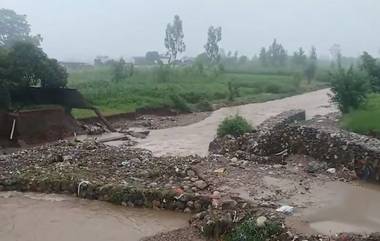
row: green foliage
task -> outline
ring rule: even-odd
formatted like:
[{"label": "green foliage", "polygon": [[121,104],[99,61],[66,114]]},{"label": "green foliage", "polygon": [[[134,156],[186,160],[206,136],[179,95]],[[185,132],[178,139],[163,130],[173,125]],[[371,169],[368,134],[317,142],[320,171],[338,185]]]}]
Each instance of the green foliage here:
[{"label": "green foliage", "polygon": [[170,66],[162,64],[159,64],[161,65],[157,68],[155,68],[155,74],[157,81],[157,82],[162,83],[169,82],[170,80]]},{"label": "green foliage", "polygon": [[8,9],[0,9],[0,47],[9,48],[13,46],[17,42],[21,41],[25,41],[30,42],[37,46],[39,46],[42,39],[40,35],[32,36],[30,35],[31,29],[29,24],[26,19],[26,15],[20,15],[13,11]]},{"label": "green foliage", "polygon": [[171,94],[169,97],[173,103],[174,108],[182,112],[191,112],[191,109],[185,100],[179,96],[175,94]]},{"label": "green foliage", "polygon": [[206,100],[202,100],[198,103],[197,103],[195,107],[197,111],[205,112],[212,111],[213,111],[213,108],[211,104]]},{"label": "green foliage", "polygon": [[261,48],[260,56],[260,60],[263,66],[267,66],[268,65],[277,67],[281,66],[285,66],[288,58],[287,53],[283,46],[281,44],[277,43],[277,39],[274,39],[273,43],[269,46],[267,51],[265,48]]},{"label": "green foliage", "polygon": [[360,66],[362,70],[366,71],[366,73],[368,73],[372,91],[376,92],[380,92],[380,65],[375,58],[374,58],[366,52],[365,51],[361,57],[361,62],[362,62]]},{"label": "green foliage", "polygon": [[124,59],[122,57],[119,61],[114,63],[113,66],[113,75],[112,80],[115,81],[120,81],[130,76],[128,75],[130,74],[128,70],[127,65]]},{"label": "green foliage", "polygon": [[8,84],[9,88],[18,87],[25,87],[39,85],[46,88],[55,87],[53,88],[66,87],[68,76],[66,70],[54,59],[49,59],[45,53],[40,48],[29,42],[16,42],[13,46],[7,53],[5,57],[3,56],[0,60],[0,65],[6,68],[5,74],[1,76]]},{"label": "green foliage", "polygon": [[205,51],[205,52],[209,60],[212,64],[216,64],[219,62],[220,58],[220,49],[218,44],[222,39],[222,28],[220,27],[216,27],[210,26],[208,30],[208,40],[205,46],[204,45]]},{"label": "green foliage", "polygon": [[335,94],[331,96],[332,101],[336,103],[341,111],[344,113],[348,113],[351,109],[356,109],[362,104],[366,101],[367,97],[368,87],[367,77],[361,73],[354,71],[353,67],[347,70],[347,71],[340,67],[337,72],[331,74],[330,78],[331,78],[332,91]]},{"label": "green foliage", "polygon": [[375,134],[380,135],[380,94],[370,94],[367,103],[360,106],[358,109],[344,115],[342,121],[342,125],[346,128],[352,131],[362,134]]},{"label": "green foliage", "polygon": [[244,222],[236,227],[232,232],[225,237],[225,241],[264,241],[268,240],[272,237],[279,234],[281,230],[281,229],[280,225],[272,223],[266,225],[262,227],[258,227],[253,219],[249,219]]},{"label": "green foliage", "polygon": [[186,46],[184,42],[183,24],[182,21],[178,15],[175,15],[174,19],[173,24],[168,24],[166,30],[166,36],[164,42],[165,42],[165,46],[168,52],[169,57],[170,55],[169,63],[175,62],[177,58],[178,55],[186,50]]},{"label": "green foliage", "polygon": [[[165,107],[174,108],[169,96],[175,94],[185,99],[188,104],[197,109],[196,105],[204,100],[214,104],[221,104],[228,102],[228,83],[231,82],[238,87],[239,95],[234,97],[236,102],[243,103],[264,101],[296,94],[301,93],[306,90],[304,86],[299,86],[292,75],[256,74],[235,71],[234,73],[229,72],[221,73],[218,77],[214,77],[213,73],[205,67],[204,74],[200,74],[195,68],[184,67],[178,66],[174,68],[170,68],[166,65],[151,68],[136,68],[133,76],[118,82],[112,80],[113,74],[112,67],[104,66],[99,66],[92,69],[77,70],[70,72],[69,79],[69,87],[78,89],[85,97],[89,101],[96,106],[106,115],[116,114],[135,111],[138,108],[160,108]],[[273,84],[278,85],[281,91],[276,94],[265,92],[267,86]],[[87,116],[91,116],[91,112],[76,111],[75,114],[82,117]],[[320,83],[315,80],[307,90],[319,88]]]},{"label": "green foliage", "polygon": [[244,134],[244,133],[248,133],[252,131],[253,129],[251,125],[249,124],[247,120],[242,117],[238,115],[233,116],[235,117],[226,117],[218,127],[217,132],[218,137],[222,137],[227,135],[231,135],[237,137]]}]

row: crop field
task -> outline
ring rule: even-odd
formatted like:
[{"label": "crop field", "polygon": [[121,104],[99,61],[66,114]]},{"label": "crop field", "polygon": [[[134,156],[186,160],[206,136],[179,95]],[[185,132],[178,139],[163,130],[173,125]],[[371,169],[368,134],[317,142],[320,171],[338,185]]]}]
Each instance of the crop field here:
[{"label": "crop field", "polygon": [[[208,111],[212,105],[230,105],[244,103],[263,101],[288,96],[323,87],[324,83],[316,81],[308,84],[300,78],[289,74],[285,75],[244,73],[235,72],[231,73],[226,72],[208,71],[200,72],[191,67],[165,68],[154,67],[135,70],[133,76],[117,81],[112,80],[112,68],[99,67],[92,69],[70,72],[69,81],[69,87],[76,88],[82,93],[89,102],[96,106],[106,115],[132,112],[140,108],[157,108],[162,107],[174,109],[181,111]],[[74,116],[79,117],[91,117],[94,113],[75,109]]]}]

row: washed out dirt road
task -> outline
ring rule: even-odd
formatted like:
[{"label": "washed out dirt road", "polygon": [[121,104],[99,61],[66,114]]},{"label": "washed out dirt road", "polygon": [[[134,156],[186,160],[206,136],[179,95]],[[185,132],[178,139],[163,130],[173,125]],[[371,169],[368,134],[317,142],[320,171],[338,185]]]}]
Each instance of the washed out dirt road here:
[{"label": "washed out dirt road", "polygon": [[262,103],[257,103],[225,108],[220,109],[214,112],[207,118],[197,123],[191,125],[151,131],[150,135],[146,139],[139,141],[138,147],[148,149],[158,156],[172,155],[183,156],[196,154],[202,156],[206,156],[208,152],[208,145],[214,139],[218,125],[224,118],[235,114],[239,114],[245,117],[254,125],[258,125],[266,119],[270,117],[291,109],[306,109],[308,119],[316,115],[324,115],[336,111],[336,108],[330,103],[328,95],[330,89],[325,89],[317,91],[311,92],[300,95]]}]

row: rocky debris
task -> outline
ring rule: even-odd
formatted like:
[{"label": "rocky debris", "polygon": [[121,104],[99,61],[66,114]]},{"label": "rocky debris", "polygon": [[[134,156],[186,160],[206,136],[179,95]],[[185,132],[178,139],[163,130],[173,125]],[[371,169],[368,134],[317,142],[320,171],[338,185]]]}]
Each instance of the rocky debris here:
[{"label": "rocky debris", "polygon": [[211,142],[209,147],[209,151],[214,154],[224,155],[227,158],[235,157],[239,159],[261,163],[283,163],[288,156],[292,154],[303,154],[314,158],[318,161],[307,164],[309,165],[305,168],[311,173],[332,170],[331,168],[335,168],[335,174],[348,176],[346,171],[342,173],[339,169],[354,170],[359,178],[366,180],[380,181],[380,142],[378,139],[360,135],[343,130],[338,126],[338,114],[332,114],[325,116],[319,116],[307,121],[303,121],[305,116],[304,111],[298,110],[285,112],[269,119],[257,127],[257,133],[249,133],[237,138],[229,136],[218,138]]},{"label": "rocky debris", "polygon": [[99,123],[95,123],[97,124],[83,124],[82,127],[87,135],[100,135],[104,133],[109,132],[109,130],[103,125]]},{"label": "rocky debris", "polygon": [[314,161],[311,161],[307,164],[306,171],[310,173],[314,173],[323,171],[327,169],[327,163],[325,162],[321,162],[313,160]]}]

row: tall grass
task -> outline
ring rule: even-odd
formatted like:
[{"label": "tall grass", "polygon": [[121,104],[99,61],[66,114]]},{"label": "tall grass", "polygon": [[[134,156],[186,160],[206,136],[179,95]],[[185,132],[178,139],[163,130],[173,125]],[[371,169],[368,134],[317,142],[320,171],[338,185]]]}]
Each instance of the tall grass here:
[{"label": "tall grass", "polygon": [[373,94],[369,96],[368,101],[365,105],[361,106],[358,110],[355,110],[349,113],[344,115],[342,121],[342,125],[346,128],[352,131],[363,134],[380,134],[380,94]]},{"label": "tall grass", "polygon": [[[138,108],[150,107],[148,108],[162,107],[175,108],[177,103],[173,103],[173,93],[182,100],[186,101],[193,110],[197,110],[198,103],[223,103],[228,102],[228,97],[229,93],[228,84],[231,81],[238,90],[239,96],[233,99],[236,103],[267,100],[299,93],[309,89],[318,88],[320,83],[316,82],[311,86],[307,86],[303,84],[296,78],[290,75],[285,75],[238,73],[217,73],[214,71],[205,71],[201,73],[193,67],[180,67],[169,69],[163,69],[159,67],[143,68],[137,68],[133,76],[117,82],[112,81],[112,68],[101,67],[88,70],[78,71],[70,73],[69,80],[69,87],[78,88],[88,101],[99,108],[107,115],[134,111]],[[90,113],[79,112],[74,113],[82,118]],[[184,107],[183,102],[180,106]]]}]

